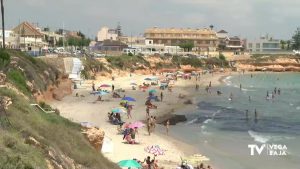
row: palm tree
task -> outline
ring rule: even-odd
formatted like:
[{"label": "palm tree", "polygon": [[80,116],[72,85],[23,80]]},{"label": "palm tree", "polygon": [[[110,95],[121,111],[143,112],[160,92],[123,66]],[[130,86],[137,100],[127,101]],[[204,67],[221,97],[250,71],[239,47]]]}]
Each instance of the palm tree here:
[{"label": "palm tree", "polygon": [[2,46],[4,50],[5,48],[5,34],[4,19],[4,9],[3,0],[1,0],[1,9],[2,23],[2,31],[3,45]]}]

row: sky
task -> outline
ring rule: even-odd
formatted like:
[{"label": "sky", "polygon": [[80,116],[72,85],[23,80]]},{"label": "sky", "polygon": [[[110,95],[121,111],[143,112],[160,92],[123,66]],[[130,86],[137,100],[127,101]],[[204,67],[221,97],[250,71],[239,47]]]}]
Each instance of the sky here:
[{"label": "sky", "polygon": [[27,21],[31,23],[37,23],[43,27],[49,27],[53,30],[63,27],[70,30],[80,30],[88,36],[94,38],[98,30],[103,26],[107,26],[114,29],[120,21],[123,33],[127,35],[142,35],[145,29],[153,26],[168,28],[166,27],[193,28],[206,28],[210,25],[214,25],[214,30],[218,31],[222,29],[226,30],[232,36],[239,36],[243,38],[254,39],[266,34],[272,35],[275,39],[290,39],[296,28],[300,26],[300,0],[4,0],[6,24],[7,29],[13,28],[23,21]]}]

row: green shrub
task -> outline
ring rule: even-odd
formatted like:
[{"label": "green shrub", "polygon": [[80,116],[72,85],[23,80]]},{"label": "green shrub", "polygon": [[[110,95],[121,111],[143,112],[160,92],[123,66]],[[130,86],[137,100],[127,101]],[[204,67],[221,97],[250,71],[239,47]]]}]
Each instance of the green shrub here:
[{"label": "green shrub", "polygon": [[25,94],[29,94],[30,92],[28,87],[26,83],[26,79],[23,74],[23,73],[18,70],[12,69],[14,70],[10,70],[7,74],[7,77],[9,81],[15,85],[19,90]]},{"label": "green shrub", "polygon": [[10,63],[10,60],[11,58],[8,52],[2,49],[0,51],[0,69],[2,69]]}]

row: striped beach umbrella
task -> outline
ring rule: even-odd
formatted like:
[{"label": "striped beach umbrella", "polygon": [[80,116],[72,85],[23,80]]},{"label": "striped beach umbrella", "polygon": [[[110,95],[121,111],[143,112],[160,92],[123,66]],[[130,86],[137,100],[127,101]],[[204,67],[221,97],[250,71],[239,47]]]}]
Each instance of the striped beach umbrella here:
[{"label": "striped beach umbrella", "polygon": [[151,154],[158,155],[164,155],[165,154],[165,150],[164,150],[158,145],[151,145],[153,146],[149,146],[144,149],[146,152]]}]

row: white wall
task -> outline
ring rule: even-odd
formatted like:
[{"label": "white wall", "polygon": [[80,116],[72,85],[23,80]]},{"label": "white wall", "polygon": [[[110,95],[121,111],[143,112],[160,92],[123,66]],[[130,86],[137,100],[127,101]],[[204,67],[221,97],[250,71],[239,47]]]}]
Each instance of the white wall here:
[{"label": "white wall", "polygon": [[110,39],[113,40],[117,40],[118,35],[115,33],[109,33],[109,28],[107,27],[102,27],[98,33],[97,35],[97,39],[98,41],[102,41]]}]

